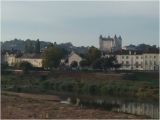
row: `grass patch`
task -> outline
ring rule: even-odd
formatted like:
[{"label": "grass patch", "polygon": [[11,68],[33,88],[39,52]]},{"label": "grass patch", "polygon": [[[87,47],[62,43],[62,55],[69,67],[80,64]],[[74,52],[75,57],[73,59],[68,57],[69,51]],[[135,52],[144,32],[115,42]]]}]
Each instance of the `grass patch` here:
[{"label": "grass patch", "polygon": [[54,71],[53,75],[51,73],[47,75],[39,74],[24,74],[18,75],[12,74],[6,75],[2,75],[2,86],[5,86],[5,90],[9,90],[19,92],[26,92],[30,93],[35,92],[47,93],[58,92],[64,93],[66,92],[76,94],[92,95],[92,96],[96,95],[105,96],[111,95],[112,96],[128,96],[141,98],[154,99],[158,100],[159,96],[158,97],[159,91],[159,84],[158,73],[138,72],[136,72],[128,74],[121,75],[117,74],[111,74],[113,75],[108,74],[96,73],[56,73]]}]

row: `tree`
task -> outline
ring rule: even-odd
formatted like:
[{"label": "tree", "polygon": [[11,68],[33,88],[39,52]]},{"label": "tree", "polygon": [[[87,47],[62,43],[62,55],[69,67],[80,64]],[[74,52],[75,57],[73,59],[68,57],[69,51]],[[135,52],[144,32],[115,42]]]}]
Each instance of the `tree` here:
[{"label": "tree", "polygon": [[23,72],[27,73],[28,71],[33,69],[32,63],[31,65],[29,62],[25,61],[21,62],[20,62],[18,66],[19,68],[23,70]]},{"label": "tree", "polygon": [[95,60],[96,60],[100,58],[101,57],[101,53],[100,50],[99,50],[96,48],[92,46],[92,47],[89,48],[87,55],[87,59],[91,65]]},{"label": "tree", "polygon": [[47,48],[52,47],[54,47],[53,43],[49,43],[47,46]]},{"label": "tree", "polygon": [[86,67],[90,65],[89,64],[88,60],[81,60],[80,63],[81,68],[82,67]]},{"label": "tree", "polygon": [[75,68],[79,65],[78,64],[76,61],[72,61],[71,65],[69,65],[73,68]]},{"label": "tree", "polygon": [[116,70],[121,67],[121,64],[117,64],[119,63],[115,64],[114,65],[115,70]]},{"label": "tree", "polygon": [[34,51],[34,47],[32,41],[29,39],[28,38],[25,42],[25,53],[33,53]]},{"label": "tree", "polygon": [[8,63],[6,62],[2,63],[1,64],[1,69],[2,73],[4,71],[8,68]]},{"label": "tree", "polygon": [[40,42],[38,38],[35,44],[35,52],[36,54],[40,54]]},{"label": "tree", "polygon": [[93,68],[96,69],[100,69],[107,70],[113,68],[117,69],[118,68],[122,65],[118,64],[115,56],[110,56],[112,57],[101,58],[96,60],[92,65]]},{"label": "tree", "polygon": [[95,60],[92,65],[92,68],[95,69],[103,69],[103,59],[101,58],[96,60]]},{"label": "tree", "polygon": [[46,49],[45,50],[42,54],[43,62],[43,66],[46,68],[51,68],[49,69],[56,68],[59,66],[61,58],[63,57],[63,53],[61,49],[57,47],[53,46],[50,46]]}]

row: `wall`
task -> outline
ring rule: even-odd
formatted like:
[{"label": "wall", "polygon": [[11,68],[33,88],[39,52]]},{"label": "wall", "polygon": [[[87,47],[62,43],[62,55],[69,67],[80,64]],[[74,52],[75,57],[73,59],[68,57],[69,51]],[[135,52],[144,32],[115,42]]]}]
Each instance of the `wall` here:
[{"label": "wall", "polygon": [[71,54],[68,59],[68,65],[72,65],[70,64],[74,61],[76,61],[78,64],[79,67],[79,63],[82,59],[80,56],[74,53],[71,53]]},{"label": "wall", "polygon": [[35,67],[42,67],[42,59],[40,58],[16,58],[15,55],[5,55],[5,60],[8,64],[9,66],[13,66],[17,63],[24,61],[26,61],[30,63]]},{"label": "wall", "polygon": [[[122,64],[121,68],[119,69],[122,70],[159,70],[159,63],[160,63],[159,59],[159,55],[158,53],[156,54],[151,54],[147,53],[145,54],[133,54],[117,55],[116,56],[118,63]],[[113,55],[106,55],[103,57],[108,57]]]}]

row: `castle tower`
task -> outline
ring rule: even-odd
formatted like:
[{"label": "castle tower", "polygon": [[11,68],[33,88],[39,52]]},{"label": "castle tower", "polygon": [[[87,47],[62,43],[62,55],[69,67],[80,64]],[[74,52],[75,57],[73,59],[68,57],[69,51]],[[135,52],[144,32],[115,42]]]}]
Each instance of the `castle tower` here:
[{"label": "castle tower", "polygon": [[117,37],[115,33],[115,36],[113,38],[109,36],[106,38],[107,37],[102,37],[102,35],[99,36],[99,49],[103,52],[111,52],[116,51],[121,49],[122,45],[122,40],[121,36]]},{"label": "castle tower", "polygon": [[99,49],[102,50],[103,41],[102,40],[102,35],[100,35],[99,38]]}]

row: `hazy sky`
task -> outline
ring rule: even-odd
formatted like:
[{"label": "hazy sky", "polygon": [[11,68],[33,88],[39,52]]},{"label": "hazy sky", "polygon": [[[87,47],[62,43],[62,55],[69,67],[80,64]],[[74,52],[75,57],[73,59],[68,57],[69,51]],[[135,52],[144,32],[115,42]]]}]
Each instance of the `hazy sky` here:
[{"label": "hazy sky", "polygon": [[70,42],[77,46],[89,46],[93,45],[97,47],[99,46],[98,38],[101,33],[104,36],[114,36],[114,34],[121,35],[122,39],[123,45],[144,43],[153,45],[154,44],[158,45],[159,37],[159,9],[158,2],[111,2],[107,1],[95,2],[83,2],[85,1],[77,2],[42,2],[32,2],[34,1],[26,2],[1,2],[2,10],[1,14],[2,18],[1,21],[1,25],[2,41],[11,40],[15,38],[21,39],[25,39],[29,38],[31,39],[35,39],[39,38],[40,40],[47,41],[55,42],[59,43]]}]

